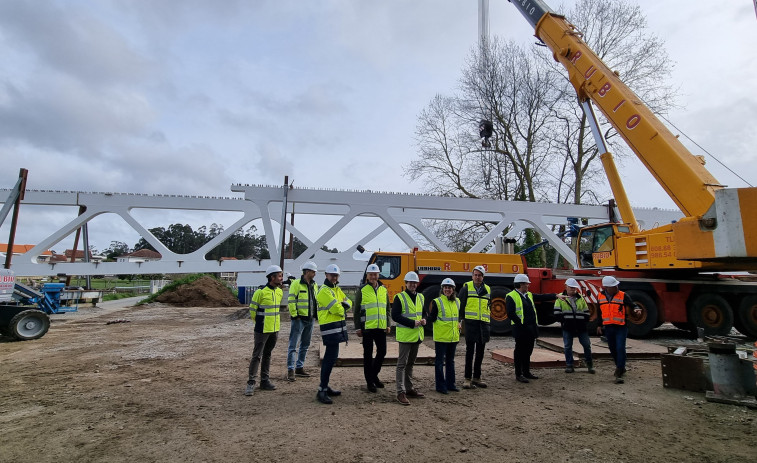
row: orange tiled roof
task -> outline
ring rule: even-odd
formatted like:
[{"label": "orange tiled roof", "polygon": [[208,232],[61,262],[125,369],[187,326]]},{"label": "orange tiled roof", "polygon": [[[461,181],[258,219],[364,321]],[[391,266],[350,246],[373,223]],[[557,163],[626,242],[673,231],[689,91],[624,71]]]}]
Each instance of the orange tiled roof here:
[{"label": "orange tiled roof", "polygon": [[[36,245],[20,244],[13,244],[13,254],[22,254],[27,252],[32,249]],[[0,252],[7,253],[8,247],[8,243],[0,243]],[[50,250],[46,250],[40,255],[52,255],[52,252]]]}]

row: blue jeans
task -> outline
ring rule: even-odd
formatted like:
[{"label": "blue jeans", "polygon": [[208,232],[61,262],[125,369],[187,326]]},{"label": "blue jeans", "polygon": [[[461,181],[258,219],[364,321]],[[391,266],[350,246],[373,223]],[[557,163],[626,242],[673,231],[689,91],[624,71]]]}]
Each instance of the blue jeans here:
[{"label": "blue jeans", "polygon": [[333,344],[325,345],[325,350],[324,357],[321,363],[320,384],[320,390],[324,390],[328,389],[331,372],[338,358],[339,350],[339,343]]},{"label": "blue jeans", "polygon": [[455,367],[454,358],[456,349],[458,342],[452,342],[448,343],[442,342],[435,342],[435,386],[437,391],[446,391],[455,387]]},{"label": "blue jeans", "polygon": [[[299,369],[304,367],[305,359],[310,345],[313,326],[313,318],[304,319],[299,317],[291,321],[287,361],[287,366],[288,370]],[[297,351],[297,344],[300,343],[299,354]],[[295,357],[298,358],[295,365]]]},{"label": "blue jeans", "polygon": [[587,364],[592,364],[592,359],[590,339],[587,331],[577,333],[573,333],[567,330],[563,330],[564,351],[566,360],[566,365],[571,366],[573,365],[573,339],[577,336],[584,351],[584,359]]},{"label": "blue jeans", "polygon": [[626,341],[628,330],[626,325],[604,325],[603,327],[605,336],[607,340],[611,355],[617,368],[623,370],[625,369],[626,361]]}]

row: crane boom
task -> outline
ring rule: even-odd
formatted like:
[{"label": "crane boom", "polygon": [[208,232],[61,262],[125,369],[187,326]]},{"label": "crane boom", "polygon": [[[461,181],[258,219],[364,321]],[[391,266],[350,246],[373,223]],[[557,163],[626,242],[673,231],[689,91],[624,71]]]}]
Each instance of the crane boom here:
[{"label": "crane boom", "polygon": [[[593,51],[581,38],[582,34],[561,15],[554,12],[541,0],[510,0],[534,28],[536,36],[552,51],[554,58],[564,66],[580,101],[591,100],[600,110],[684,214],[685,218],[672,225],[670,240],[675,239],[677,259],[707,262],[727,262],[733,258],[757,264],[757,220],[752,212],[757,206],[757,188],[726,189],[704,166],[703,158],[692,154],[678,139]],[[630,208],[623,198],[616,198],[619,208]]]}]

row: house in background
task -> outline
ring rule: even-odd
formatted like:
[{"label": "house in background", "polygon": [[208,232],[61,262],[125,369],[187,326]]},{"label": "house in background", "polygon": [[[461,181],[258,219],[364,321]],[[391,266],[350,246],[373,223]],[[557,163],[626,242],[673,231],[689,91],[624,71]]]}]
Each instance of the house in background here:
[{"label": "house in background", "polygon": [[[58,254],[53,251],[51,258],[46,262],[55,263],[72,262],[72,256],[74,256],[74,251],[70,249],[66,249],[63,254]],[[105,256],[99,255],[95,255],[89,252],[89,262],[93,262],[97,263],[101,262],[105,260]],[[84,262],[84,256],[85,258],[84,250],[77,250],[73,262]]]},{"label": "house in background", "polygon": [[[12,256],[18,256],[27,252],[32,249],[35,245],[17,244],[13,244]],[[37,257],[37,263],[49,263],[54,254],[54,251],[46,250],[41,255]],[[0,243],[0,257],[4,263],[6,258],[8,250],[8,243]]]},{"label": "house in background", "polygon": [[155,251],[148,249],[143,249],[118,256],[116,258],[116,262],[139,262],[156,261],[162,258],[161,254]]}]

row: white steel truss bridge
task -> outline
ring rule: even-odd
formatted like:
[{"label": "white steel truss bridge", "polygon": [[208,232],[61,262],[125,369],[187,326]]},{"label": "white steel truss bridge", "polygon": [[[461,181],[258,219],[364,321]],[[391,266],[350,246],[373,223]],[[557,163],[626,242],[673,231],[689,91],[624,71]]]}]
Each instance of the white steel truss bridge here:
[{"label": "white steel truss bridge", "polygon": [[[557,225],[566,225],[570,216],[585,219],[590,223],[607,222],[608,207],[598,206],[505,201],[366,191],[355,191],[235,184],[230,190],[241,195],[235,198],[32,190],[26,191],[19,212],[24,215],[24,205],[58,207],[81,212],[23,254],[14,256],[11,268],[17,276],[93,275],[126,274],[212,273],[233,272],[238,274],[238,285],[245,286],[264,282],[263,271],[271,262],[279,264],[283,239],[281,224],[295,208],[297,217],[308,223],[327,217],[335,222],[315,238],[295,225],[286,224],[286,232],[293,233],[308,249],[295,259],[284,259],[284,269],[298,276],[300,266],[311,256],[320,269],[331,263],[337,263],[343,271],[340,281],[346,285],[355,285],[364,272],[365,262],[354,257],[357,244],[370,249],[370,242],[389,229],[396,236],[396,251],[406,250],[430,245],[441,251],[450,251],[429,226],[429,222],[441,220],[488,222],[494,225],[468,252],[475,253],[487,250],[495,239],[506,231],[511,238],[527,228],[534,228],[569,262],[575,262],[574,252],[552,229]],[[74,262],[38,263],[38,257],[95,218],[112,214],[119,216],[162,255],[161,260],[140,262]],[[194,252],[183,254],[172,252],[150,232],[133,214],[135,209],[241,212],[241,218]],[[261,220],[271,260],[207,260],[206,253],[255,220]],[[327,253],[320,249],[353,221],[370,216],[375,222],[366,230],[359,231],[352,243],[339,243],[339,253]],[[643,229],[681,218],[681,212],[655,209],[634,209]],[[12,197],[12,189],[0,190],[0,198]]]}]

